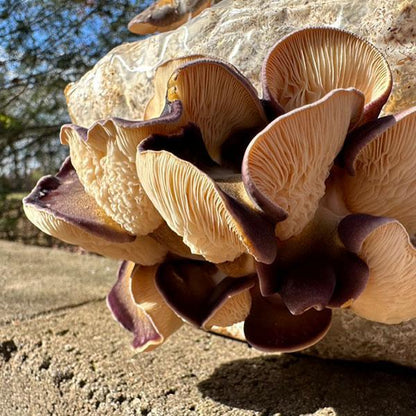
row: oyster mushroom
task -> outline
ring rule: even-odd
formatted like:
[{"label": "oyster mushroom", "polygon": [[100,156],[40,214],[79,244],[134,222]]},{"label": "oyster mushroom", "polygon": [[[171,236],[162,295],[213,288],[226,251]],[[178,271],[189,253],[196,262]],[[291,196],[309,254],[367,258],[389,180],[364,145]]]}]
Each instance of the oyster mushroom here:
[{"label": "oyster mushroom", "polygon": [[345,249],[339,241],[336,231],[339,223],[345,214],[337,205],[343,206],[342,201],[338,202],[339,192],[333,181],[334,161],[341,150],[347,133],[360,121],[364,103],[363,94],[354,89],[339,89],[331,92],[317,102],[301,107],[279,117],[253,139],[246,151],[243,162],[243,179],[249,193],[270,217],[275,218],[286,212],[288,218],[276,223],[275,232],[278,239],[276,261],[270,266],[258,264],[257,270],[259,277],[260,293],[265,297],[279,294],[279,302],[283,301],[292,314],[302,314],[312,308],[319,309],[346,306],[360,295],[367,283],[368,268],[356,254]]},{"label": "oyster mushroom", "polygon": [[365,318],[385,323],[398,323],[416,317],[416,310],[413,296],[415,285],[415,249],[413,243],[416,230],[416,222],[414,213],[416,208],[416,177],[414,171],[414,161],[416,157],[416,108],[412,108],[395,116],[389,116],[364,126],[352,134],[341,156],[341,160],[347,172],[342,175],[340,183],[344,193],[345,206],[350,212],[357,213],[364,212],[368,215],[352,215],[344,219],[340,225],[340,233],[345,245],[358,254],[369,265],[370,273],[368,285],[362,294],[351,306],[356,313]]},{"label": "oyster mushroom", "polygon": [[144,114],[144,120],[158,117],[162,114],[166,104],[166,86],[173,72],[186,63],[199,59],[203,59],[205,57],[201,55],[192,55],[173,59],[166,61],[157,67],[155,73],[153,81],[155,93],[153,97],[149,101],[146,106]]},{"label": "oyster mushroom", "polygon": [[263,90],[265,98],[269,99],[277,112],[288,111],[317,101],[333,89],[353,87],[361,91],[365,97],[365,103],[363,123],[377,117],[382,107],[386,102],[392,87],[392,79],[390,70],[387,62],[381,53],[370,43],[347,31],[326,27],[312,27],[297,31],[280,40],[271,50],[263,65],[262,74]]},{"label": "oyster mushroom", "polygon": [[46,233],[70,244],[78,245],[89,251],[117,259],[128,259],[146,265],[160,263],[167,253],[167,249],[149,236],[137,237],[129,233],[105,214],[92,197],[85,192],[78,178],[69,158],[67,158],[56,176],[47,176],[41,179],[35,188],[23,201],[23,206],[27,217],[39,228]]},{"label": "oyster mushroom", "polygon": [[[61,142],[69,145],[71,157],[56,177],[45,177],[25,200],[25,209],[39,227],[70,242],[79,243],[98,252],[126,259],[107,301],[116,319],[134,334],[133,346],[146,351],[159,345],[185,321],[207,330],[243,321],[247,342],[264,351],[296,351],[319,341],[330,327],[332,307],[350,308],[362,317],[389,324],[415,318],[415,232],[416,177],[413,170],[416,153],[416,109],[376,119],[391,89],[391,75],[385,60],[373,46],[349,33],[329,28],[308,28],[288,36],[277,44],[262,67],[266,102],[261,102],[251,84],[232,66],[216,59],[191,56],[167,62],[156,71],[155,93],[146,110],[146,121],[135,122],[112,119],[98,122],[88,130],[72,125],[62,127]],[[270,102],[279,116],[270,122],[263,108],[270,110]]]},{"label": "oyster mushroom", "polygon": [[157,119],[141,122],[133,122],[117,119],[110,119],[95,123],[89,130],[73,125],[64,125],[61,130],[61,142],[70,148],[71,161],[86,192],[93,197],[106,214],[130,233],[134,235],[145,235],[154,231],[163,224],[163,220],[153,206],[143,189],[137,177],[135,162],[136,147],[145,138],[152,134],[161,133],[169,134],[176,131],[181,118],[181,108],[178,102],[171,106],[171,113]]},{"label": "oyster mushroom", "polygon": [[228,171],[223,172],[209,157],[204,147],[199,130],[194,128],[184,130],[182,134],[175,137],[154,136],[144,141],[139,147],[137,167],[140,180],[147,194],[172,230],[182,236],[184,243],[188,245],[193,253],[201,255],[209,261],[216,263],[232,261],[244,253],[249,253],[264,263],[271,263],[275,256],[275,242],[272,223],[267,220],[262,213],[254,209],[247,201],[239,174],[230,175]]},{"label": "oyster mushroom", "polygon": [[150,34],[156,32],[166,32],[177,28],[200,13],[206,8],[210,7],[214,2],[214,0],[158,0],[153,4],[131,20],[128,25],[128,29],[133,33],[141,35]]},{"label": "oyster mushroom", "polygon": [[325,192],[325,183],[337,155],[341,151],[347,132],[361,120],[364,97],[357,89],[339,89],[331,92],[316,102],[302,107],[279,117],[253,139],[246,151],[243,162],[243,179],[250,196],[272,217],[281,216],[283,211],[289,218],[276,224],[276,236],[281,240],[286,240],[300,233],[312,219]]},{"label": "oyster mushroom", "polygon": [[378,216],[393,217],[402,223],[412,237],[416,234],[416,218],[415,214],[416,202],[416,183],[414,169],[416,157],[416,106],[397,115],[384,117],[352,133],[347,140],[347,145],[343,152],[344,165],[349,174],[343,175],[342,184],[344,190],[346,207],[352,212],[361,212]]},{"label": "oyster mushroom", "polygon": [[140,351],[150,351],[165,341],[165,339],[182,326],[183,322],[166,304],[156,288],[155,283],[155,277],[158,266],[145,267],[129,262],[123,262],[119,270],[117,282],[110,292],[107,298],[107,303],[115,319],[125,328],[134,334],[132,346]]},{"label": "oyster mushroom", "polygon": [[219,271],[215,265],[206,262],[187,260],[177,260],[162,264],[159,268],[156,277],[156,285],[165,300],[176,313],[188,322],[207,330],[213,326],[228,326],[244,320],[249,312],[251,301],[249,290],[254,284],[254,275],[249,275],[238,279],[228,277]]},{"label": "oyster mushroom", "polygon": [[340,235],[344,243],[351,251],[355,251],[368,265],[370,272],[368,284],[364,291],[351,305],[351,309],[357,314],[367,319],[388,324],[396,324],[416,317],[416,308],[414,296],[416,289],[416,249],[409,239],[409,235],[404,226],[394,219],[360,214],[347,216],[340,224],[339,229]]},{"label": "oyster mushroom", "polygon": [[246,339],[251,345],[257,349],[268,352],[280,351],[281,352],[295,352],[306,348],[314,344],[324,337],[330,327],[331,319],[331,312],[328,308],[321,311],[311,309],[300,315],[296,316],[289,312],[278,293],[264,298],[257,287],[251,290],[252,300],[252,306],[248,315],[244,323],[244,332]]},{"label": "oyster mushroom", "polygon": [[183,110],[182,120],[186,125],[177,136],[154,135],[140,144],[136,162],[138,176],[142,185],[153,204],[172,230],[181,236],[193,253],[203,255],[207,260],[217,263],[232,261],[244,253],[251,253],[257,260],[267,263],[273,261],[275,254],[275,244],[271,224],[252,202],[245,192],[240,173],[241,160],[248,142],[267,122],[266,116],[254,89],[248,81],[232,67],[222,62],[210,59],[198,59],[181,66],[172,75],[168,83],[166,108],[180,100]]}]

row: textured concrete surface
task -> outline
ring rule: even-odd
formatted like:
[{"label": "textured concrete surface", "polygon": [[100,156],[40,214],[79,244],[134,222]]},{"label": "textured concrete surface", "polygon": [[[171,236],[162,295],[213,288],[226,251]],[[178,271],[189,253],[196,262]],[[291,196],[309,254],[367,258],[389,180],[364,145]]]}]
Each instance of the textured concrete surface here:
[{"label": "textured concrete surface", "polygon": [[[3,260],[1,291],[13,282],[21,289],[16,291],[14,297],[5,296],[11,304],[2,306],[0,318],[0,416],[40,415],[148,415],[152,416],[211,415],[296,416],[300,415],[331,416],[416,415],[416,371],[384,363],[372,364],[324,360],[300,355],[263,355],[242,343],[186,327],[182,328],[158,350],[140,355],[134,354],[129,347],[131,338],[111,317],[102,299],[113,279],[111,270],[78,278],[62,272],[69,264],[75,264],[82,257],[83,266],[78,265],[80,277],[85,270],[92,269],[103,259],[66,253],[53,253],[63,263],[59,274],[43,273],[44,279],[39,287],[30,276],[38,276],[38,270],[34,265],[18,274],[12,273]],[[35,304],[31,298],[52,286],[56,287],[43,307],[39,307],[36,314],[29,313],[27,305]],[[13,258],[26,249],[18,245],[0,244],[2,256],[8,247]],[[10,311],[6,320],[3,315],[9,305]],[[6,261],[14,267],[17,263],[10,259]],[[60,301],[66,297],[71,301],[66,303]]]},{"label": "textured concrete surface", "polygon": [[118,267],[118,262],[103,257],[71,254],[61,250],[27,246],[16,243],[0,240],[0,324],[18,319],[23,319],[36,316],[47,312],[85,303],[93,300],[104,299],[106,292],[112,287]]}]

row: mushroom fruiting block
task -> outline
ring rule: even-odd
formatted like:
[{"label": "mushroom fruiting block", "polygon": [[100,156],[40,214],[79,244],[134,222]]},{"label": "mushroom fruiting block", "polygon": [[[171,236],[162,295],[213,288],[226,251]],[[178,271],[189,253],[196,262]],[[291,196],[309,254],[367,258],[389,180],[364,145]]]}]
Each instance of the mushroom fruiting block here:
[{"label": "mushroom fruiting block", "polygon": [[181,57],[162,64],[154,76],[155,92],[147,107],[144,121],[127,121],[116,118],[99,121],[88,129],[68,124],[61,129],[61,142],[69,147],[70,155],[57,175],[43,178],[23,203],[28,217],[44,232],[97,253],[123,260],[117,282],[108,297],[108,304],[116,320],[134,334],[133,347],[146,352],[161,344],[185,322],[207,330],[243,323],[244,337],[253,347],[266,351],[297,351],[317,343],[329,330],[333,308],[348,308],[368,320],[393,324],[416,318],[416,253],[413,243],[416,231],[416,174],[412,166],[416,157],[416,107],[395,115],[378,117],[392,89],[392,76],[386,60],[374,46],[354,34],[333,28],[319,27],[300,30],[279,41],[266,56],[262,71],[263,98],[234,66],[220,60],[198,55]]}]

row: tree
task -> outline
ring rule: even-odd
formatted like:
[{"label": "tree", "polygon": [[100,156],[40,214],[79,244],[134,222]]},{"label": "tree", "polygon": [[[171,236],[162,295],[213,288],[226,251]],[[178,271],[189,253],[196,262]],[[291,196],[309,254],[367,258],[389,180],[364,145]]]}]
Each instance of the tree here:
[{"label": "tree", "polygon": [[33,186],[33,179],[40,175],[57,169],[65,156],[66,149],[59,144],[59,127],[69,121],[63,91],[67,84],[78,79],[101,57],[118,44],[139,39],[136,35],[128,34],[127,24],[133,16],[149,5],[150,1],[120,0],[116,2],[108,0],[20,0],[0,0],[0,84],[2,88],[0,92],[0,180],[0,186],[4,187],[5,179],[11,189],[17,190]]}]

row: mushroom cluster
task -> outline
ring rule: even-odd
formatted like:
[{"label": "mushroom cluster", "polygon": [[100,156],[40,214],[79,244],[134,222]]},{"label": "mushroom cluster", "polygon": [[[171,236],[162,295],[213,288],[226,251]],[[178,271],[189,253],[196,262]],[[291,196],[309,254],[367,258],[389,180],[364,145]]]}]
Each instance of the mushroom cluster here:
[{"label": "mushroom cluster", "polygon": [[297,351],[320,341],[330,327],[332,308],[349,308],[365,319],[392,324],[416,318],[416,252],[413,243],[416,231],[416,107],[397,115],[378,117],[392,89],[391,73],[385,59],[375,47],[350,32],[320,27],[302,29],[280,40],[267,55],[262,70],[263,99],[236,68],[218,59],[192,55],[163,63],[154,74],[155,94],[147,105],[143,122],[113,118],[97,122],[88,129],[74,125],[62,126],[61,142],[69,147],[70,155],[56,175],[42,178],[23,204],[28,218],[43,231],[62,240],[100,254],[123,260],[116,283],[108,297],[108,304],[115,318],[134,335],[133,346],[141,351],[154,349],[186,321],[207,330],[243,322],[246,342],[263,351]]}]

